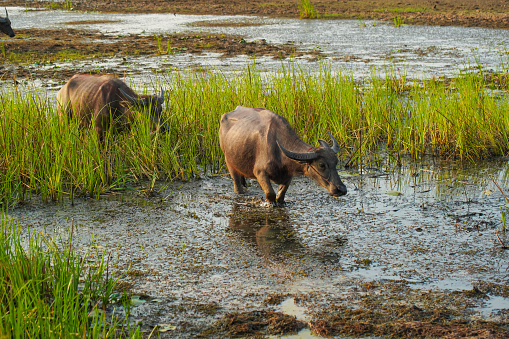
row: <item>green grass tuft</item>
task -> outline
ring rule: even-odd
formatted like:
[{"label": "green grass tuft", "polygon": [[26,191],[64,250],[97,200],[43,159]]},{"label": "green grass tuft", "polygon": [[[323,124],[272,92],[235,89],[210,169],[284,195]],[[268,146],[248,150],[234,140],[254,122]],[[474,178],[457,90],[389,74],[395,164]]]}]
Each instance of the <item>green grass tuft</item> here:
[{"label": "green grass tuft", "polygon": [[300,18],[303,19],[318,19],[319,15],[312,4],[310,0],[301,0],[301,2],[299,8]]},{"label": "green grass tuft", "polygon": [[[3,215],[0,218],[0,333],[3,338],[65,338],[76,337],[99,338],[141,338],[139,327],[130,325],[127,318],[121,318],[107,311],[117,279],[108,272],[108,264],[103,253],[86,254],[80,257],[75,253],[72,243],[72,230],[70,230],[67,242],[62,241],[56,242],[51,238],[41,234],[32,233],[27,225],[19,224]],[[95,257],[93,266],[85,264]],[[126,312],[130,306],[125,304]]]}]

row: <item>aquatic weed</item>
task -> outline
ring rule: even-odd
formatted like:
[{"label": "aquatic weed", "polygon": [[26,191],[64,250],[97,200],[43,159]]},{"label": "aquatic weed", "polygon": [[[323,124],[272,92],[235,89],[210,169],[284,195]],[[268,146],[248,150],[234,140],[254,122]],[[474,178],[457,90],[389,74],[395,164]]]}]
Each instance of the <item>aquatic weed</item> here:
[{"label": "aquatic weed", "polygon": [[[505,205],[500,204],[500,210],[502,226],[502,231],[505,232],[506,230],[506,219],[507,213],[509,209],[508,205]],[[507,204],[509,204],[509,199],[504,192],[500,186],[496,180],[493,181],[499,190],[502,194],[505,199],[506,203]]]},{"label": "aquatic weed", "polygon": [[399,12],[396,12],[396,15],[393,20],[394,24],[394,27],[401,27],[404,23],[404,18],[400,16]]}]

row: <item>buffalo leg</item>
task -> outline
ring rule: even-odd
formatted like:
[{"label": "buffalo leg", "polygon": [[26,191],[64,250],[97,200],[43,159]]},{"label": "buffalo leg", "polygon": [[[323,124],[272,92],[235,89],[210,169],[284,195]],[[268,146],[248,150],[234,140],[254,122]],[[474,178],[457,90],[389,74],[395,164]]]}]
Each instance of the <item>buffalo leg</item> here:
[{"label": "buffalo leg", "polygon": [[255,174],[257,180],[261,187],[265,193],[266,199],[269,202],[273,203],[276,199],[276,195],[271,185],[270,180],[266,173],[262,171],[259,172]]},{"label": "buffalo leg", "polygon": [[234,167],[230,165],[228,161],[226,161],[226,164],[234,184],[234,192],[238,194],[240,194],[244,193],[244,188],[242,187],[246,186],[245,183],[245,178],[240,173],[236,171]]},{"label": "buffalo leg", "polygon": [[291,180],[291,179],[289,180],[283,184],[279,184],[277,196],[276,198],[278,203],[284,203],[284,201],[285,195],[289,187]]}]

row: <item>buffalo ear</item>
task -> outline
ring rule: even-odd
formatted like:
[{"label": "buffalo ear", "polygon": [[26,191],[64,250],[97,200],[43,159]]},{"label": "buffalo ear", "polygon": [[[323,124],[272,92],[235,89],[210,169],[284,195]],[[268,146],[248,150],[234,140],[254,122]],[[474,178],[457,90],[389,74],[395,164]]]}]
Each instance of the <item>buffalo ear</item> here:
[{"label": "buffalo ear", "polygon": [[322,139],[319,139],[318,142],[321,146],[325,148],[329,148],[329,146],[327,142]]},{"label": "buffalo ear", "polygon": [[280,144],[278,140],[276,140],[276,142],[281,151],[289,158],[296,161],[303,162],[310,162],[318,158],[318,154],[315,152],[310,152],[298,153],[290,151],[286,149]]}]

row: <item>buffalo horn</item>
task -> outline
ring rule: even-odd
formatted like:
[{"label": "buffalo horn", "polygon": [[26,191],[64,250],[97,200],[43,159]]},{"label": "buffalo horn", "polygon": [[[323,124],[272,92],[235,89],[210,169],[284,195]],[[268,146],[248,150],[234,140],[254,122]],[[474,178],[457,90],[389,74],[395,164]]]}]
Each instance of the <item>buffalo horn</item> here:
[{"label": "buffalo horn", "polygon": [[131,96],[126,93],[120,88],[119,89],[120,91],[127,100],[133,103],[140,105],[146,105],[146,104],[145,100],[139,98],[135,98]]},{"label": "buffalo horn", "polygon": [[338,150],[340,150],[338,141],[328,132],[327,132],[331,138],[333,142],[333,144],[331,148],[336,154],[340,151]]},{"label": "buffalo horn", "polygon": [[164,98],[165,98],[163,89],[161,86],[160,90],[161,88],[161,92],[159,97],[158,98],[158,102],[162,103],[164,102]]},{"label": "buffalo horn", "polygon": [[8,13],[6,8],[5,6],[6,18],[7,20],[8,18]]},{"label": "buffalo horn", "polygon": [[314,152],[297,153],[290,151],[286,149],[276,140],[277,145],[278,145],[281,150],[288,158],[299,161],[310,161],[316,159],[318,156],[318,154]]}]

